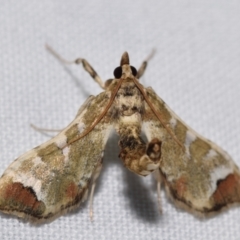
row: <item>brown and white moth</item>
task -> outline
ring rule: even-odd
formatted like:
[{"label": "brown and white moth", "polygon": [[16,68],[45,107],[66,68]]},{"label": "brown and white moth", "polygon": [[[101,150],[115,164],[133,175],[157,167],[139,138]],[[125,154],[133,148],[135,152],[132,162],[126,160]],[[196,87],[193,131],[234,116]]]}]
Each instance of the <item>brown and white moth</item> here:
[{"label": "brown and white moth", "polygon": [[[171,199],[178,205],[198,213],[206,214],[216,212],[234,203],[240,203],[240,171],[229,155],[214,143],[201,136],[184,123],[157,95],[151,87],[145,88],[139,81],[147,65],[147,60],[143,62],[138,71],[130,65],[128,53],[126,51],[122,56],[119,67],[114,70],[114,78],[103,83],[98,75],[85,59],[76,59],[75,64],[82,64],[85,69],[105,91],[96,96],[90,96],[81,107],[73,121],[55,137],[17,158],[5,171],[0,179],[0,211],[22,217],[39,220],[43,220],[55,217],[63,212],[76,207],[86,199],[91,188],[91,202],[96,180],[102,167],[105,144],[111,133],[114,129],[119,135],[120,158],[127,169],[139,175],[145,176],[154,172],[158,174],[158,187],[163,183]],[[48,47],[51,52],[65,63],[72,63],[64,60]],[[141,136],[142,131],[146,136],[149,142],[145,143]]]}]

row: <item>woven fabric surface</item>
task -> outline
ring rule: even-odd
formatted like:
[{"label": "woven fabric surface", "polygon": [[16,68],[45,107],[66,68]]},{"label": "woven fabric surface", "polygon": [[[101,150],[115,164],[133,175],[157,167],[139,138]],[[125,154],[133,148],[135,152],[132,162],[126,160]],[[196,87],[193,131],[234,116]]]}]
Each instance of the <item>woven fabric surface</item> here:
[{"label": "woven fabric surface", "polygon": [[[240,166],[240,135],[240,93],[240,2],[236,0],[176,0],[102,1],[60,0],[11,0],[5,1],[1,0],[0,11],[0,128],[1,162],[0,171],[2,173],[17,156],[49,139],[52,134],[41,134],[30,128],[30,123],[46,128],[59,129],[64,128],[74,117],[79,107],[89,95],[96,95],[102,91],[99,87],[80,66],[63,66],[43,48],[46,42],[66,59],[73,60],[78,57],[85,57],[104,80],[111,78],[113,71],[119,64],[121,55],[125,50],[129,52],[131,64],[137,68],[154,47],[158,51],[150,62],[141,83],[152,87],[159,95],[184,121],[198,132],[220,145],[232,156],[236,163]],[[156,184],[151,175],[145,178],[137,176],[125,169],[118,155],[117,136],[113,136],[108,142],[104,159],[104,167],[98,182],[94,198],[94,222],[90,221],[87,204],[82,204],[78,210],[61,217],[50,223],[36,226],[4,214],[0,214],[0,239],[22,239],[26,240],[49,239],[140,239],[195,239],[224,240],[240,239],[240,208],[234,208],[210,219],[199,219],[184,211],[176,208],[162,190],[162,214],[158,214]]]}]

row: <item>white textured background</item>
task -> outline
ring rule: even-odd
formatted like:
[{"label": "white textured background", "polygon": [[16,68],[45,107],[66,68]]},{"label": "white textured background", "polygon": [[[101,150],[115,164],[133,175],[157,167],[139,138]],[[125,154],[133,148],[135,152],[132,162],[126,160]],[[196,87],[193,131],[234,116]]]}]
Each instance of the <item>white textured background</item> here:
[{"label": "white textured background", "polygon": [[[98,94],[101,90],[82,68],[77,66],[64,67],[44,50],[44,43],[49,43],[62,55],[70,60],[79,57],[87,58],[103,79],[111,78],[114,68],[118,66],[122,52],[128,50],[132,65],[138,67],[154,46],[158,53],[150,63],[146,73],[141,81],[147,86],[151,85],[176,113],[197,131],[216,142],[229,152],[240,166],[240,51],[240,0],[183,0],[113,1],[103,0],[99,1],[65,0],[0,0],[0,119],[1,173],[17,156],[50,138],[29,128],[29,123],[48,128],[61,128],[67,125],[74,117],[79,107],[89,94]],[[78,211],[59,218],[51,223],[36,227],[0,213],[0,239],[112,239],[229,239],[240,239],[240,208],[233,209],[208,220],[200,220],[185,212],[175,208],[162,191],[164,212],[161,217],[157,211],[157,199],[155,185],[151,177],[143,178],[136,176],[124,169],[118,155],[117,139],[115,136],[107,145],[104,169],[98,182],[94,203],[95,216],[92,224],[89,219],[87,204],[83,204]]]}]

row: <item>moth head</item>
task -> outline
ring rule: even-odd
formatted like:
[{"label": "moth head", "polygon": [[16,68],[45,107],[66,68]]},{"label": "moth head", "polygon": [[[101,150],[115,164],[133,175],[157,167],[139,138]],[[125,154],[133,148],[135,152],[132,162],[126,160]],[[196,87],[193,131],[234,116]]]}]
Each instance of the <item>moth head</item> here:
[{"label": "moth head", "polygon": [[119,67],[115,68],[114,72],[113,73],[115,78],[117,79],[124,78],[124,79],[129,78],[133,78],[137,76],[137,72],[136,68],[130,65],[129,56],[127,52],[124,52],[121,58],[120,65]]}]

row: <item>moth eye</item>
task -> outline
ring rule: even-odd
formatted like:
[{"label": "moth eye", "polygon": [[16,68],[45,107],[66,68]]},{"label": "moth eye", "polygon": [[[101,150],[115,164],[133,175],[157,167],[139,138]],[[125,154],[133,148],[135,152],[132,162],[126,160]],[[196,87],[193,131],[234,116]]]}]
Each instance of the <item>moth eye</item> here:
[{"label": "moth eye", "polygon": [[135,78],[137,75],[137,71],[135,67],[131,66],[130,65],[132,73]]},{"label": "moth eye", "polygon": [[114,71],[113,73],[116,79],[117,77],[117,79],[121,78],[122,74],[122,67],[117,67]]}]

